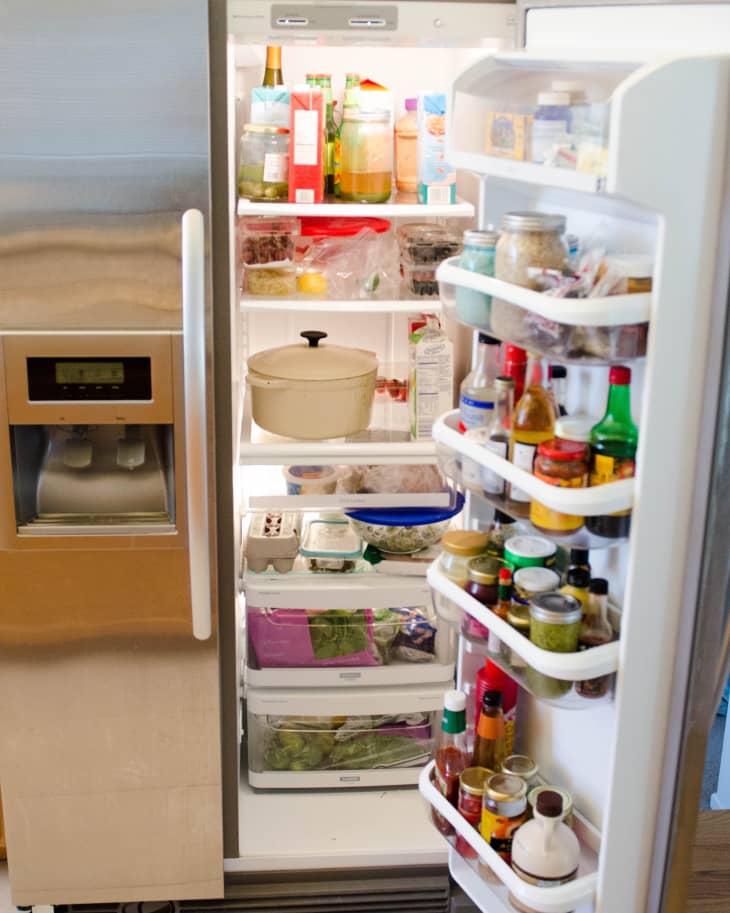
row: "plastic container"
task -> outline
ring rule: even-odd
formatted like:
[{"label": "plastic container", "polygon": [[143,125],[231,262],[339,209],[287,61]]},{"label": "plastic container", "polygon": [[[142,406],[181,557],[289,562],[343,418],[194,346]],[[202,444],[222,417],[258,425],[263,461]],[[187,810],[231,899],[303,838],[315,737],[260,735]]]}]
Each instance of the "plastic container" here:
[{"label": "plastic container", "polygon": [[399,249],[389,220],[365,217],[346,218],[336,217],[305,217],[301,219],[300,237],[297,242],[298,275],[297,286],[300,294],[337,300],[392,299],[397,298],[400,284]]},{"label": "plastic container", "polygon": [[237,229],[240,262],[244,268],[244,289],[248,294],[267,297],[294,296],[296,289],[296,276],[294,267],[295,249],[295,239],[300,227],[299,219],[293,218],[271,219],[267,217],[251,217],[238,220]]},{"label": "plastic container", "polygon": [[363,510],[351,511],[347,514],[354,529],[367,543],[386,553],[401,554],[411,554],[422,550],[439,541],[448,528],[451,520],[463,510],[464,500],[463,494],[456,492],[454,505],[448,508],[404,508]]},{"label": "plastic container", "polygon": [[323,571],[342,572],[353,571],[362,553],[362,542],[347,520],[312,520],[305,529],[300,552],[308,561],[309,569],[313,571]]},{"label": "plastic container", "polygon": [[570,94],[566,92],[549,91],[539,93],[537,98],[538,106],[534,113],[531,131],[531,158],[533,162],[540,163],[551,162],[554,156],[555,146],[566,142],[568,130]]},{"label": "plastic container", "polygon": [[443,696],[443,685],[410,687],[399,692],[383,689],[299,689],[287,692],[270,689],[249,690],[247,732],[250,785],[256,788],[324,788],[409,785],[417,782],[419,771],[432,754],[438,713]]},{"label": "plastic container", "polygon": [[404,289],[405,295],[415,298],[437,296],[439,292],[436,270],[441,261],[460,252],[462,245],[462,240],[454,231],[442,226],[425,223],[407,223],[399,227],[398,233]]},{"label": "plastic container", "polygon": [[287,485],[287,495],[316,495],[335,494],[339,473],[335,467],[311,465],[309,466],[288,466],[283,470]]},{"label": "plastic container", "polygon": [[[492,230],[466,230],[463,239],[463,248],[459,264],[463,269],[488,276],[494,276],[496,247],[499,236],[499,232]],[[457,319],[465,323],[476,326],[490,326],[492,297],[482,292],[464,287],[456,287],[456,311]]]},{"label": "plastic container", "polygon": [[417,141],[418,137],[417,98],[407,98],[405,102],[405,113],[395,124],[395,181],[397,189],[402,192],[413,193],[417,192],[418,186],[418,178]]},{"label": "plastic container", "polygon": [[393,162],[393,132],[390,113],[383,111],[365,111],[353,108],[345,109],[341,132],[341,161],[340,196],[345,201],[378,203],[387,201],[391,197]]},{"label": "plastic container", "polygon": [[514,570],[525,567],[549,567],[554,564],[557,548],[555,544],[544,538],[537,536],[522,535],[511,538],[505,542],[504,561]]},{"label": "plastic container", "polygon": [[264,124],[246,124],[240,140],[239,155],[238,188],[240,196],[253,201],[282,201],[288,199],[289,139],[289,128]]}]

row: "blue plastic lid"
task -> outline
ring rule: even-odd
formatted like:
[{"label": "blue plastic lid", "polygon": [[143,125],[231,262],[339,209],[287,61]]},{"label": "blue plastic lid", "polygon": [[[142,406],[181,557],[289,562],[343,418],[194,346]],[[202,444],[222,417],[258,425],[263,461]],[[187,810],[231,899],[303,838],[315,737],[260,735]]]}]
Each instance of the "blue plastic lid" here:
[{"label": "blue plastic lid", "polygon": [[380,508],[346,511],[347,515],[364,523],[394,526],[415,526],[435,523],[450,519],[460,512],[464,505],[464,497],[460,492],[456,492],[456,506],[440,508]]}]

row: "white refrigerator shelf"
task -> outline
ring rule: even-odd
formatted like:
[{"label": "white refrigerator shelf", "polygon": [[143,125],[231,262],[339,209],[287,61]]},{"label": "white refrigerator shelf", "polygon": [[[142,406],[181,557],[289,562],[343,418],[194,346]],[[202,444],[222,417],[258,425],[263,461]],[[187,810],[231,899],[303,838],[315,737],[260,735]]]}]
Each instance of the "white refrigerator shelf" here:
[{"label": "white refrigerator shelf", "polygon": [[[500,883],[500,887],[495,889],[494,883],[484,880],[485,892],[496,892],[504,902],[508,893],[539,913],[571,913],[582,904],[589,902],[594,898],[597,884],[598,854],[600,847],[600,833],[584,818],[577,812],[573,812],[575,832],[581,847],[581,855],[576,879],[563,885],[548,887],[538,887],[521,880],[512,869],[489,845],[478,832],[446,799],[432,782],[434,764],[432,760],[420,773],[419,789],[428,804],[451,823],[457,833],[475,850],[482,862],[490,868]],[[491,909],[488,905],[481,909]]]},{"label": "white refrigerator shelf", "polygon": [[361,217],[370,216],[389,218],[428,218],[432,217],[447,218],[472,218],[474,214],[474,206],[460,198],[453,204],[429,205],[419,203],[416,194],[397,193],[384,203],[363,203],[339,201],[331,201],[320,203],[255,202],[242,198],[238,199],[237,216],[260,215],[272,217],[293,216]]},{"label": "white refrigerator shelf", "polygon": [[424,302],[428,303],[428,313],[442,310],[440,297],[434,296],[425,299],[372,300],[366,299],[344,300],[305,298],[288,298],[284,297],[270,298],[242,295],[240,299],[241,310],[246,313],[257,312],[301,312],[305,314],[318,313],[406,314],[423,312]]},{"label": "white refrigerator shelf", "polygon": [[438,418],[432,427],[435,441],[493,471],[502,478],[524,490],[533,498],[553,510],[572,515],[585,516],[597,516],[630,509],[633,503],[635,479],[631,478],[587,488],[561,488],[545,483],[530,473],[517,467],[509,461],[468,439],[457,430],[458,410],[453,410]]},{"label": "white refrigerator shelf", "polygon": [[[427,578],[431,587],[449,602],[456,605],[495,635],[533,669],[542,675],[562,681],[583,681],[614,673],[618,664],[619,642],[615,641],[583,651],[571,653],[561,653],[545,650],[537,646],[495,613],[472,597],[464,590],[445,576],[438,566],[438,562],[434,562],[428,569]],[[435,599],[436,611],[449,621],[454,617],[440,608],[440,600]],[[586,705],[591,706],[590,701],[586,700]]]},{"label": "white refrigerator shelf", "polygon": [[606,179],[602,176],[594,173],[505,158],[483,154],[450,149],[447,154],[449,162],[456,168],[471,171],[477,175],[553,188],[589,193],[601,192],[605,189]]},{"label": "white refrigerator shelf", "polygon": [[439,282],[469,289],[497,297],[545,319],[565,326],[612,327],[644,323],[650,321],[652,297],[651,293],[623,294],[592,298],[559,298],[461,268],[457,256],[445,260],[439,265],[436,276]]}]

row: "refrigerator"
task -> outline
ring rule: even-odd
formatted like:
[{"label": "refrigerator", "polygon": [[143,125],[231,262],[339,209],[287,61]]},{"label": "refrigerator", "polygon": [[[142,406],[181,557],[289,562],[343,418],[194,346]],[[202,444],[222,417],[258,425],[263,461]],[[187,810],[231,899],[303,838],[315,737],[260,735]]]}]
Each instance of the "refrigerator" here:
[{"label": "refrigerator", "polygon": [[[635,478],[572,494],[571,512],[633,510],[629,541],[591,550],[592,571],[609,579],[620,637],[600,662],[538,668],[551,675],[616,674],[615,691],[599,704],[552,702],[519,690],[517,745],[537,760],[544,779],[571,791],[582,850],[579,878],[559,889],[538,888],[525,898],[544,913],[683,910],[706,735],[727,671],[727,364],[728,235],[728,7],[722,4],[387,2],[278,3],[255,0],[137,0],[133,3],[41,5],[32,11],[10,0],[2,34],[0,173],[4,270],[0,272],[0,330],[4,349],[29,338],[78,360],[82,338],[104,337],[103,359],[164,335],[174,353],[177,515],[168,536],[180,544],[181,563],[171,569],[139,531],[19,545],[14,421],[1,407],[7,510],[0,555],[7,568],[0,584],[0,773],[13,899],[21,905],[107,905],[169,900],[189,909],[219,897],[221,905],[249,909],[445,910],[471,904],[487,913],[511,911],[507,893],[520,887],[470,832],[478,852],[498,877],[486,880],[436,832],[429,817],[435,798],[428,766],[412,768],[409,779],[316,771],[288,780],[256,767],[257,726],[279,716],[435,715],[453,679],[470,695],[482,653],[440,620],[441,660],[424,674],[385,667],[273,671],[250,663],[249,610],[435,608],[445,598],[489,627],[490,620],[443,580],[435,563],[424,576],[352,575],[352,580],[252,580],[241,559],[250,518],[266,511],[302,511],[307,518],[360,504],[352,496],[313,496],[305,505],[287,492],[282,469],[289,466],[431,466],[440,457],[458,486],[464,458],[508,476],[510,470],[469,447],[442,415],[430,440],[410,441],[403,403],[376,397],[371,433],[345,441],[307,442],[275,438],[253,425],[245,360],[257,351],[297,342],[301,330],[326,331],[330,342],[373,350],[387,380],[406,376],[408,314],[439,313],[454,344],[457,386],[471,362],[474,329],[454,319],[460,288],[497,296],[563,333],[590,325],[609,341],[624,326],[648,325],[638,359],[562,354],[548,344],[541,354],[568,365],[567,410],[601,417],[610,362],[632,365],[632,408],[640,434]],[[237,196],[238,143],[269,44],[281,44],[286,85],[302,84],[308,72],[358,72],[391,88],[397,117],[417,89],[443,90],[448,99],[447,155],[457,170],[457,203],[426,206],[410,200],[336,207],[342,217],[374,216],[400,223],[428,220],[454,229],[498,225],[505,212],[531,210],[565,214],[570,232],[653,260],[652,293],[573,302],[569,314],[465,273],[455,258],[439,266],[440,296],[366,300],[258,299],[240,293],[238,224],[249,216],[329,216],[331,204],[246,203]],[[606,110],[606,152],[587,170],[540,165],[485,153],[485,118],[502,101],[512,113],[530,109],[546,82],[577,79]],[[488,525],[494,506],[469,491],[461,521],[468,527]],[[178,607],[158,630],[151,623],[163,594]],[[3,356],[3,394],[18,380],[10,371]]]}]

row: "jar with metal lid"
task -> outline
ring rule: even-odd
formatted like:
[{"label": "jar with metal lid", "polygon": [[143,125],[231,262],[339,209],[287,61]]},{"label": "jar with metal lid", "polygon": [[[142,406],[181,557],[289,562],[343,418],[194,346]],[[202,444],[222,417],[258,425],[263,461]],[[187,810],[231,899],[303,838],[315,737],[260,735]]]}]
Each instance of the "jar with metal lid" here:
[{"label": "jar with metal lid", "polygon": [[486,780],[484,791],[480,831],[483,838],[498,855],[509,865],[511,861],[512,835],[524,822],[527,802],[526,798],[527,788],[526,783],[520,777],[497,772]]},{"label": "jar with metal lid", "polygon": [[[536,478],[554,487],[569,488],[587,488],[589,468],[589,447],[585,443],[556,438],[538,444],[533,472]],[[583,526],[584,521],[582,516],[566,514],[549,508],[534,498],[530,506],[530,519],[533,525],[545,533],[562,534],[574,532]]]},{"label": "jar with metal lid", "polygon": [[537,566],[550,567],[555,563],[557,548],[554,543],[540,536],[520,535],[506,540],[504,548],[504,560],[514,571],[523,567]]},{"label": "jar with metal lid", "polygon": [[560,575],[554,569],[539,567],[525,567],[514,572],[513,579],[513,601],[523,604],[528,606],[533,597],[541,593],[555,591],[560,587]]},{"label": "jar with metal lid", "polygon": [[[465,230],[463,238],[463,246],[459,264],[461,268],[483,275],[493,277],[495,272],[495,254],[499,233],[494,230]],[[461,286],[456,287],[456,309],[457,319],[465,323],[489,329],[491,314],[491,296],[479,291]]]},{"label": "jar with metal lid", "polygon": [[241,196],[251,200],[268,201],[288,200],[289,138],[289,128],[263,124],[246,124],[240,140],[239,155],[238,189]]},{"label": "jar with metal lid", "polygon": [[343,200],[374,203],[388,201],[392,190],[393,154],[393,131],[390,115],[387,111],[364,111],[359,108],[345,108],[341,131],[341,162],[340,195]]},{"label": "jar with metal lid", "polygon": [[[529,605],[524,603],[516,602],[513,596],[513,600],[507,613],[507,623],[529,640],[530,622]],[[513,670],[520,670],[526,668],[526,663],[519,654],[502,641],[500,645],[500,655],[509,665]]]},{"label": "jar with metal lid", "polygon": [[[582,616],[582,607],[580,602],[572,596],[561,593],[552,592],[540,594],[534,597],[529,606],[530,618],[530,640],[539,648],[553,652],[568,653],[577,652]],[[568,693],[572,688],[572,681],[554,678],[527,666],[525,684],[532,694],[543,699],[557,699]]]},{"label": "jar with metal lid", "polygon": [[537,784],[537,777],[539,770],[538,766],[534,760],[528,756],[515,754],[506,757],[502,763],[502,773],[509,774],[518,777],[524,781],[529,790]]},{"label": "jar with metal lid", "polygon": [[[478,827],[481,820],[484,788],[487,779],[492,776],[492,771],[484,767],[469,767],[462,771],[459,779],[458,810],[465,819],[474,827]],[[461,835],[457,834],[455,844],[455,848],[463,857],[472,859],[477,858],[477,853]]]},{"label": "jar with metal lid", "polygon": [[[471,530],[450,530],[442,536],[441,543],[442,553],[439,559],[439,569],[449,580],[461,588],[465,588],[468,578],[468,561],[485,552],[488,539],[486,534]],[[464,613],[460,606],[441,594],[434,592],[433,596],[434,604],[440,616],[450,623],[457,625],[461,623]]]},{"label": "jar with metal lid", "polygon": [[[498,601],[498,574],[503,565],[500,560],[491,556],[482,555],[478,557],[470,559],[467,564],[467,570],[468,578],[464,588],[466,592],[483,605],[492,609]],[[485,639],[489,637],[489,630],[470,615],[465,613],[462,625],[462,633],[469,636]]]},{"label": "jar with metal lid", "polygon": [[[506,213],[503,217],[501,234],[496,246],[495,259],[495,277],[515,285],[538,290],[536,278],[529,273],[532,269],[553,269],[562,271],[568,267],[568,250],[563,238],[565,231],[566,221],[563,215],[528,211]],[[516,344],[528,344],[536,341],[531,324],[526,319],[527,311],[502,299],[493,297],[491,327],[495,334]],[[570,329],[556,323],[550,330],[559,336]]]}]

